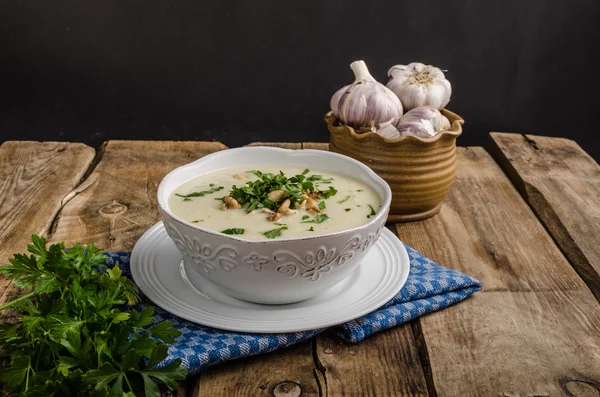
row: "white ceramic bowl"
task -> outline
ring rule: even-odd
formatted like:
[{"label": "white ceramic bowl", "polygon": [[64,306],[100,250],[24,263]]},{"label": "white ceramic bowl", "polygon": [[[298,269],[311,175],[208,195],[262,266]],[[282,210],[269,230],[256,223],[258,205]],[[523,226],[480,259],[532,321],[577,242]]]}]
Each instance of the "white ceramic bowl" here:
[{"label": "white ceramic bowl", "polygon": [[[363,164],[347,156],[320,150],[292,150],[264,147],[247,147],[222,151],[204,157],[194,162],[175,169],[164,178],[158,188],[158,199],[159,209],[167,232],[181,253],[188,268],[192,268],[231,296],[256,303],[281,304],[296,302],[314,297],[336,284],[352,273],[378,238],[386,222],[391,200],[391,191],[386,182]],[[183,183],[200,175],[231,167],[246,166],[250,169],[257,169],[262,164],[298,165],[304,167],[316,168],[348,175],[365,183],[379,194],[382,204],[376,215],[362,226],[338,232],[309,237],[281,238],[265,241],[252,241],[233,235],[227,235],[206,229],[182,219],[173,214],[168,207],[168,199],[172,192]]]}]

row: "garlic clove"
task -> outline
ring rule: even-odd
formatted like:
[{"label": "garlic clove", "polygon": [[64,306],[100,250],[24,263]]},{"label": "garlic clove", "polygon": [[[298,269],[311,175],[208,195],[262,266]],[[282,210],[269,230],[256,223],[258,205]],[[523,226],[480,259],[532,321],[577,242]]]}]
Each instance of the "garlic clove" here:
[{"label": "garlic clove", "polygon": [[428,137],[435,136],[438,132],[450,129],[450,121],[436,109],[424,106],[415,108],[407,112],[399,121],[396,127],[401,136],[410,134],[422,137]]},{"label": "garlic clove", "polygon": [[398,96],[402,103],[404,110],[408,111],[417,107],[426,106],[432,107],[439,110],[445,107],[449,102],[451,95],[451,85],[440,68],[429,65],[425,65],[421,63],[412,63],[408,65],[396,65],[389,69],[388,74],[389,79],[387,86]]},{"label": "garlic clove", "polygon": [[370,129],[372,125],[378,125],[389,120],[397,121],[403,115],[403,108],[400,99],[390,90],[383,85],[377,82],[370,74],[364,61],[356,61],[351,64],[351,68],[355,76],[355,82],[342,88],[334,93],[330,101],[330,105],[333,113],[341,123],[352,127],[358,130],[366,128]]},{"label": "garlic clove", "polygon": [[400,134],[396,127],[391,121],[382,124],[377,132],[377,133],[383,137],[390,139],[394,139],[400,137]]},{"label": "garlic clove", "polygon": [[408,122],[398,125],[397,130],[400,136],[409,135],[413,135],[421,137],[431,137],[436,135],[436,132],[430,120],[423,120],[419,122]]}]

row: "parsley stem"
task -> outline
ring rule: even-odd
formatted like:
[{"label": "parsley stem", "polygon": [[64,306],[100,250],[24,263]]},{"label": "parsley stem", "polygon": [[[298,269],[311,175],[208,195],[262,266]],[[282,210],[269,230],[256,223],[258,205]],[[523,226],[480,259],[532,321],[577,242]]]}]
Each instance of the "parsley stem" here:
[{"label": "parsley stem", "polygon": [[34,291],[33,291],[29,293],[21,296],[20,297],[13,300],[0,306],[0,311],[1,311],[13,306],[16,303],[34,296],[38,294]]},{"label": "parsley stem", "polygon": [[[131,392],[135,391],[134,390],[126,374],[123,374],[127,384]],[[125,369],[125,371],[127,370],[129,369]]]}]

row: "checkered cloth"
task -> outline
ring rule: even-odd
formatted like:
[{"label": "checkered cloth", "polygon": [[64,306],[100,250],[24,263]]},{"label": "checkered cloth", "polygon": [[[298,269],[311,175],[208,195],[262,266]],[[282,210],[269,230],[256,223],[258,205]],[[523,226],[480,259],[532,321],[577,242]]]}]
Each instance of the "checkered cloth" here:
[{"label": "checkered cloth", "polygon": [[[333,332],[347,342],[356,343],[377,332],[390,328],[431,312],[441,309],[465,299],[482,288],[482,284],[477,280],[457,271],[440,266],[406,245],[410,260],[410,274],[404,287],[393,299],[377,310],[360,318],[332,328]],[[207,327],[184,320],[156,307],[155,318],[156,322],[167,320],[173,323],[183,334],[169,348],[168,361],[177,358],[181,358],[190,375],[197,373],[202,369],[215,364],[229,360],[273,351],[306,340],[326,330],[323,329],[283,334],[248,334],[220,330]],[[107,266],[111,267],[117,262],[126,275],[131,277],[129,266],[130,254],[124,252],[108,253]],[[139,308],[153,304],[149,300],[144,299]]]}]

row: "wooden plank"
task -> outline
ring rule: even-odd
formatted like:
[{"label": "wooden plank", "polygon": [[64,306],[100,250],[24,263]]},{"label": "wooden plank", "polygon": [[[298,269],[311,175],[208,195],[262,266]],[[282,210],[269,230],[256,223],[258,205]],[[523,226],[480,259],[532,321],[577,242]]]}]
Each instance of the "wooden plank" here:
[{"label": "wooden plank", "polygon": [[301,143],[277,142],[255,142],[250,144],[246,145],[251,147],[255,146],[259,146],[276,147],[288,149],[300,149],[302,148]]},{"label": "wooden plank", "polygon": [[65,205],[51,238],[56,241],[78,241],[84,243],[94,242],[97,246],[108,251],[130,251],[137,240],[148,228],[158,221],[156,190],[164,175],[176,167],[193,161],[207,154],[227,148],[219,142],[177,142],[155,141],[109,141],[103,148],[102,158],[89,178],[90,182],[89,186]]},{"label": "wooden plank", "polygon": [[[3,143],[0,149],[0,242],[0,263],[5,263],[12,254],[25,251],[26,244],[31,241],[31,234],[46,234],[61,208],[61,202],[79,183],[94,158],[94,149],[79,143],[37,142],[26,142],[10,141]],[[0,295],[4,295],[9,282],[0,278]],[[9,296],[4,296],[2,301],[10,300]]]},{"label": "wooden plank", "polygon": [[587,396],[587,385],[600,386],[600,307],[591,292],[571,267],[537,219],[495,162],[482,148],[461,148],[457,151],[458,163],[456,182],[438,215],[425,221],[396,225],[401,239],[440,264],[465,272],[484,281],[484,291],[457,305],[421,318],[420,323],[434,385],[438,396]]},{"label": "wooden plank", "polygon": [[190,395],[200,397],[234,396],[238,397],[271,396],[279,397],[298,396],[319,396],[319,388],[315,376],[316,371],[312,358],[312,350],[311,341],[292,346],[271,354],[249,357],[214,367],[203,372]]},{"label": "wooden plank", "polygon": [[302,144],[302,148],[305,149],[323,150],[328,151],[329,149],[329,145],[328,143],[316,142],[303,142]]},{"label": "wooden plank", "polygon": [[421,396],[428,396],[427,386],[410,324],[406,324],[384,331],[374,335],[357,344],[348,344],[342,341],[338,337],[330,335],[317,335],[317,347],[316,352],[321,370],[325,377],[325,383],[327,387],[327,396]]},{"label": "wooden plank", "polygon": [[490,138],[490,151],[547,229],[577,272],[587,284],[600,301],[600,167],[577,143],[568,139],[504,133],[491,133]]}]

